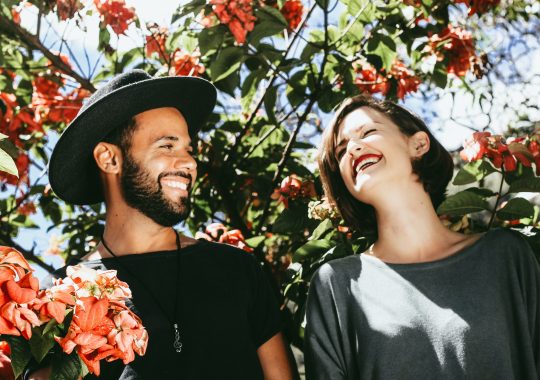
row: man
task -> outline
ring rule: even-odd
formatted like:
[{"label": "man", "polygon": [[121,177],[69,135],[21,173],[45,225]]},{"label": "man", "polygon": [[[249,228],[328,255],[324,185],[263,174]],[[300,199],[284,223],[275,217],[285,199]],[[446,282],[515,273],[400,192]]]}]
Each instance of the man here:
[{"label": "man", "polygon": [[106,205],[106,221],[102,240],[95,251],[83,258],[83,264],[96,268],[117,269],[119,278],[129,284],[133,294],[133,309],[141,318],[149,334],[149,344],[145,355],[126,366],[120,361],[102,364],[100,379],[291,379],[292,372],[280,331],[278,309],[269,286],[254,258],[250,255],[233,247],[179,236],[172,227],[189,215],[189,192],[196,178],[196,163],[192,156],[192,140],[215,105],[216,91],[213,85],[203,79],[191,77],[152,78],[143,71],[137,70],[116,77],[92,96],[59,140],[52,154],[49,169],[51,187],[60,198],[71,204],[92,204],[104,200]]}]

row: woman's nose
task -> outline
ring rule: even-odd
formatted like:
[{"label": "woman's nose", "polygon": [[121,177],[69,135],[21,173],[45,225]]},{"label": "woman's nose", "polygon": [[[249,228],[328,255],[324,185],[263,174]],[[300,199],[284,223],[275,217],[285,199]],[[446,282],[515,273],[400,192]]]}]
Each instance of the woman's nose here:
[{"label": "woman's nose", "polygon": [[364,145],[361,140],[351,139],[347,145],[347,149],[348,153],[354,156],[358,156],[362,150],[364,146]]}]

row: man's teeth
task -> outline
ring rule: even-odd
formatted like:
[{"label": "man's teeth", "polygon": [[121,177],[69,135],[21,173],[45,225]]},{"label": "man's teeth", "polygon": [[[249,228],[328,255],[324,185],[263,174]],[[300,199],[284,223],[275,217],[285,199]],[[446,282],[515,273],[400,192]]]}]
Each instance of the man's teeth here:
[{"label": "man's teeth", "polygon": [[356,168],[356,173],[360,172],[359,171],[364,169],[371,165],[376,163],[380,161],[380,157],[375,158],[375,157],[373,158],[369,158],[362,161],[360,165],[359,163]]},{"label": "man's teeth", "polygon": [[182,182],[179,182],[167,181],[163,183],[169,187],[178,188],[183,190],[187,190],[187,184]]}]

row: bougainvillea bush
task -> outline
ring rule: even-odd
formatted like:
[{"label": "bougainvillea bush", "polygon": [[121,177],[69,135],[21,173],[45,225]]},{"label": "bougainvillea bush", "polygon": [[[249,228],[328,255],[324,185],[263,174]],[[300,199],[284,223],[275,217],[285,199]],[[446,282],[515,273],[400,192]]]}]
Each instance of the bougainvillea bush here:
[{"label": "bougainvillea bush", "polygon": [[[167,25],[143,22],[143,16],[123,0],[3,0],[0,5],[0,166],[0,244],[18,249],[29,261],[49,271],[53,268],[43,260],[43,255],[82,256],[94,248],[103,229],[103,205],[73,206],[64,203],[51,192],[45,172],[53,143],[77,113],[86,97],[114,74],[140,67],[155,75],[192,75],[212,80],[219,90],[219,103],[196,144],[199,175],[193,190],[193,208],[184,228],[199,237],[236,245],[261,259],[281,290],[284,314],[288,314],[288,337],[301,346],[303,307],[311,275],[325,261],[362,251],[373,238],[345,226],[333,206],[324,199],[315,163],[315,149],[333,108],[345,98],[362,92],[415,105],[429,124],[442,120],[431,108],[435,98],[450,97],[448,114],[455,124],[470,131],[462,153],[454,152],[458,170],[447,200],[439,209],[442,221],[455,230],[480,231],[498,226],[521,229],[535,245],[538,210],[533,194],[538,191],[539,136],[535,130],[539,97],[533,86],[540,74],[520,60],[515,48],[524,45],[529,53],[538,49],[538,2],[528,0],[508,2],[480,0],[194,0],[180,4]],[[467,98],[484,118],[456,121],[453,115]],[[51,237],[50,248],[42,249],[20,237],[37,228]],[[100,31],[87,46],[69,37],[96,28]],[[520,100],[502,98],[506,90],[519,91]],[[507,123],[492,130],[492,123],[504,119]],[[505,118],[492,116],[504,111]]]}]

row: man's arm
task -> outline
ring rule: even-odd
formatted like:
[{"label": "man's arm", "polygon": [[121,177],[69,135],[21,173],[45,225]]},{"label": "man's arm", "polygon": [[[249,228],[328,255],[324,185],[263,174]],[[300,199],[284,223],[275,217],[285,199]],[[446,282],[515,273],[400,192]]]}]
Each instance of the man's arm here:
[{"label": "man's arm", "polygon": [[258,357],[262,368],[265,380],[290,380],[298,378],[294,376],[291,364],[291,355],[289,355],[281,332],[276,334],[257,349]]}]

